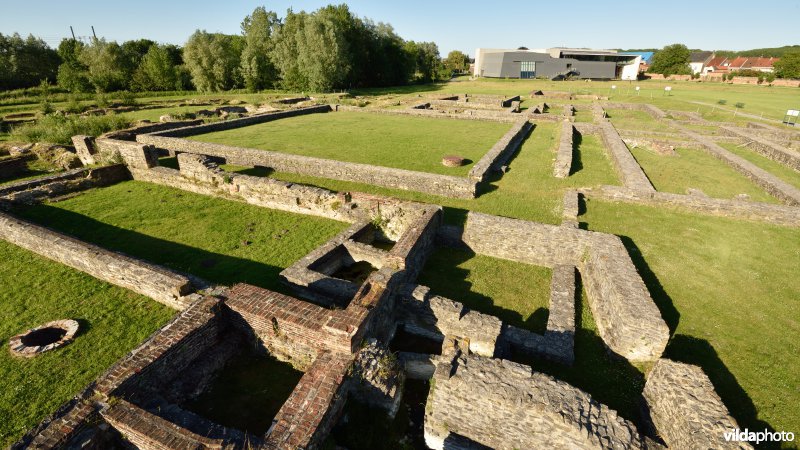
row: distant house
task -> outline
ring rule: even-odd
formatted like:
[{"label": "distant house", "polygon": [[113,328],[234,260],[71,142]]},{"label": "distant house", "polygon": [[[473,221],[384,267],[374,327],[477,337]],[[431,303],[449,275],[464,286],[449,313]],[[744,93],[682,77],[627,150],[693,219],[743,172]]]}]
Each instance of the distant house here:
[{"label": "distant house", "polygon": [[699,74],[703,72],[706,65],[714,59],[715,55],[713,52],[707,51],[703,51],[699,52],[692,52],[690,56],[690,67],[693,74]]},{"label": "distant house", "polygon": [[633,55],[637,55],[641,57],[641,60],[639,68],[639,72],[642,73],[647,72],[651,63],[654,52],[649,51],[647,52],[621,52],[621,54]]},{"label": "distant house", "polygon": [[774,72],[773,64],[780,59],[771,57],[767,58],[761,57],[738,57],[731,61],[728,69],[729,71],[752,70],[763,72]]},{"label": "distant house", "polygon": [[730,62],[727,57],[714,57],[706,64],[703,70],[704,73],[721,73],[727,72]]}]

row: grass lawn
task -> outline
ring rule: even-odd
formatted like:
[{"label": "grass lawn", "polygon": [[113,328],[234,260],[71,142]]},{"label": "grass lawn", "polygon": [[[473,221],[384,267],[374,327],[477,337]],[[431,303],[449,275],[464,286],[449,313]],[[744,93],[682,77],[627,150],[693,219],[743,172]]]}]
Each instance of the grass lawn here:
[{"label": "grass lawn", "polygon": [[746,147],[742,147],[737,144],[731,143],[719,143],[720,146],[745,159],[765,170],[800,189],[800,173],[790,168],[785,165],[765,157],[753,150]]},{"label": "grass lawn", "polygon": [[470,309],[496,316],[509,324],[539,333],[545,333],[549,308],[550,282],[552,275],[552,269],[475,254],[467,251],[448,248],[439,248],[429,258],[418,280],[419,284],[429,286],[433,293],[462,303]]},{"label": "grass lawn", "polygon": [[726,164],[700,150],[688,149],[676,149],[678,156],[668,156],[660,155],[643,148],[634,148],[632,153],[658,191],[686,194],[688,188],[698,188],[711,197],[729,199],[740,193],[748,194],[753,201],[779,203],[777,199],[768,194],[758,186]]},{"label": "grass lawn", "polygon": [[271,289],[286,291],[279,282],[278,273],[343,229],[347,224],[321,218],[267,209],[236,202],[214,198],[149,183],[128,181],[105,188],[88,191],[76,197],[56,203],[32,206],[16,212],[20,216],[106,248],[119,251],[218,283],[229,285],[238,282],[245,282]]},{"label": "grass lawn", "polygon": [[[472,165],[480,159],[512,126],[507,123],[384,115],[353,112],[337,112],[305,115],[236,129],[194,136],[193,140],[282,152],[315,157],[457,176],[466,176]],[[470,163],[456,168],[445,167],[441,163],[442,156],[453,154],[468,159]]]},{"label": "grass lawn", "polygon": [[[445,221],[454,224],[464,223],[468,209],[486,213],[556,224],[561,222],[562,199],[564,191],[571,188],[604,185],[618,185],[619,181],[599,140],[592,135],[576,140],[576,148],[573,154],[573,166],[571,175],[565,179],[557,179],[551,175],[556,152],[558,127],[554,124],[537,124],[511,163],[511,170],[491,183],[477,199],[455,199],[419,193],[372,186],[367,184],[347,182],[286,173],[274,173],[269,176],[287,181],[311,184],[339,191],[356,191],[382,194],[410,200],[439,204],[445,206]],[[252,169],[225,166],[228,170],[245,171],[252,174]]]},{"label": "grass lawn", "polygon": [[796,276],[800,268],[800,229],[668,211],[642,206],[614,204],[589,199],[586,212],[581,218],[591,230],[620,234],[672,333],[665,357],[701,366],[712,381],[716,390],[742,428],[761,429],[767,424],[777,430],[800,431],[800,378],[800,339],[800,279]]},{"label": "grass lawn", "polygon": [[610,109],[605,109],[607,116],[615,127],[618,129],[643,129],[641,128],[651,129],[656,128],[657,121],[646,112],[638,110]]},{"label": "grass lawn", "polygon": [[[0,353],[0,447],[6,448],[26,431],[83,389],[90,382],[171,318],[176,312],[146,297],[109,284],[0,240],[0,302],[4,306],[0,311],[0,341],[4,347]],[[31,359],[13,357],[6,347],[11,336],[50,321],[69,318],[77,320],[81,327],[74,342]]]}]

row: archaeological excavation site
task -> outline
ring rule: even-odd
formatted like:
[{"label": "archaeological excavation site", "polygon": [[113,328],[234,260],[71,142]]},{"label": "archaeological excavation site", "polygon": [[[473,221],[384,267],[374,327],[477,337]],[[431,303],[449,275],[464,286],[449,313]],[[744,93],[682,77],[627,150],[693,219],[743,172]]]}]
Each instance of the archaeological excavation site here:
[{"label": "archaeological excavation site", "polygon": [[[776,337],[766,354],[759,345],[732,348],[712,330],[726,329],[740,313],[761,320],[747,305],[767,300],[747,290],[748,303],[716,306],[746,278],[726,273],[728,265],[751,271],[746,252],[726,247],[726,257],[705,254],[710,243],[747,236],[792,268],[792,247],[800,222],[800,131],[751,119],[708,117],[636,96],[628,103],[594,94],[536,90],[515,96],[426,92],[373,98],[362,103],[305,97],[275,99],[269,107],[229,106],[224,118],[177,120],[171,117],[96,136],[76,135],[65,149],[81,162],[55,172],[0,184],[0,249],[16,266],[4,265],[5,281],[21,300],[9,307],[23,326],[3,331],[6,359],[21,369],[4,387],[24,423],[2,435],[13,449],[613,449],[747,449],[751,445],[723,438],[729,430],[766,424],[789,430],[794,419],[778,411],[754,412],[769,398],[786,397],[796,408],[796,386],[769,391],[762,375],[741,375],[735,361],[748,358],[761,368],[797,346],[792,336]],[[20,148],[0,161],[0,177],[11,178],[33,153]],[[776,308],[770,315],[789,317],[797,310]],[[50,304],[46,313],[33,314],[35,302]],[[694,278],[670,277],[680,269]],[[30,267],[39,277],[13,267]],[[773,261],[760,252],[754,260]]]}]

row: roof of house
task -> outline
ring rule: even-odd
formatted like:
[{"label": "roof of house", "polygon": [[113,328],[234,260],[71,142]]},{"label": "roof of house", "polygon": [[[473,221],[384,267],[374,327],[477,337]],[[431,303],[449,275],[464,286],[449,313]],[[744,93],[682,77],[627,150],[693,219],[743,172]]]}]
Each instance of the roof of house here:
[{"label": "roof of house", "polygon": [[769,58],[760,57],[754,58],[740,57],[736,57],[730,64],[730,68],[735,69],[762,68],[772,67],[775,62],[780,59],[771,57]]},{"label": "roof of house", "polygon": [[714,68],[726,66],[726,63],[730,63],[726,57],[716,57],[712,59],[705,65],[708,67],[714,67]]},{"label": "roof of house", "polygon": [[701,51],[699,52],[692,52],[690,56],[690,63],[704,63],[714,57],[714,53],[710,51]]}]

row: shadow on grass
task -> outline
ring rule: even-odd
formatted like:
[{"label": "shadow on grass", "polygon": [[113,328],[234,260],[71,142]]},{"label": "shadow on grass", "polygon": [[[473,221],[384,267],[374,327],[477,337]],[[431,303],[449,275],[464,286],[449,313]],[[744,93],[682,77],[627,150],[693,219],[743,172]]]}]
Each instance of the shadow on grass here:
[{"label": "shadow on grass", "polygon": [[[490,170],[486,176],[486,180],[478,185],[476,191],[476,198],[494,191],[498,189],[497,183],[502,179],[504,172],[497,170]],[[526,142],[534,133],[536,126],[534,125],[524,137],[513,153],[509,155],[504,165],[509,167],[509,171],[514,169],[510,167],[513,161],[514,161],[522,150]]]},{"label": "shadow on grass", "polygon": [[637,368],[624,359],[609,353],[602,340],[595,330],[594,324],[586,322],[584,311],[588,306],[586,294],[582,287],[581,277],[578,275],[576,289],[579,293],[576,308],[575,363],[571,367],[535,357],[514,356],[514,361],[532,366],[534,370],[551,375],[588,393],[596,400],[617,411],[621,417],[640,425],[640,400],[645,381],[644,374]]},{"label": "shadow on grass", "polygon": [[19,217],[48,227],[109,250],[116,251],[184,273],[198,276],[208,281],[221,284],[230,285],[241,282],[290,294],[287,288],[283,287],[279,279],[279,274],[282,268],[254,261],[212,252],[170,241],[153,237],[107,224],[77,213],[44,205],[36,205],[14,211]]},{"label": "shadow on grass", "polygon": [[[664,357],[677,361],[701,367],[712,383],[716,392],[737,422],[741,429],[748,428],[755,431],[763,431],[766,427],[771,433],[776,430],[765,421],[758,419],[756,408],[751,399],[722,361],[713,347],[708,341],[690,336],[677,334],[672,337],[664,353]],[[780,445],[776,443],[762,443],[759,448],[779,449]]]},{"label": "shadow on grass", "polygon": [[[476,254],[470,251],[451,249],[439,249],[432,254],[419,277],[419,283],[430,287],[433,293],[437,294],[462,303],[469,309],[498,317],[506,323],[541,334],[545,332],[549,312],[548,308],[537,308],[529,317],[525,318],[518,312],[495,304],[493,299],[472,290],[472,283],[466,280],[472,272],[468,269],[460,268],[459,265],[475,257]],[[490,273],[484,276],[492,276]]]},{"label": "shadow on grass", "polygon": [[576,131],[573,131],[572,163],[569,174],[570,176],[578,172],[583,169],[583,166],[581,156],[581,152],[580,148],[583,140],[582,134]]},{"label": "shadow on grass", "polygon": [[662,317],[670,329],[670,333],[674,333],[679,322],[680,314],[675,307],[671,298],[664,289],[656,275],[650,268],[641,253],[639,249],[631,238],[626,236],[619,236],[637,270],[661,313]]}]

